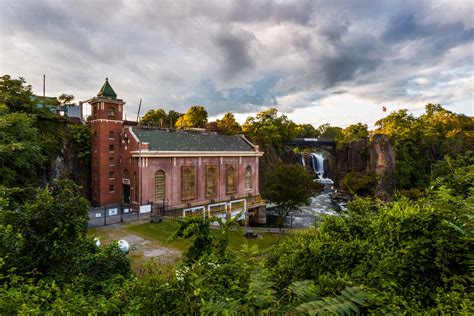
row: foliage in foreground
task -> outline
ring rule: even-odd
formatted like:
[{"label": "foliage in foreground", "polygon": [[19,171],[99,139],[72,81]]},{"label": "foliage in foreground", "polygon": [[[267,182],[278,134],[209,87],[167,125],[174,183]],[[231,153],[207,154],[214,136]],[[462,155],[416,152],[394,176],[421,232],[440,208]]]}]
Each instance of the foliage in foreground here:
[{"label": "foliage in foreground", "polygon": [[[402,197],[397,201],[386,204],[374,204],[366,199],[357,199],[349,205],[348,211],[340,217],[330,217],[317,229],[310,229],[284,239],[267,254],[263,254],[256,249],[244,246],[240,252],[226,251],[218,256],[212,250],[191,263],[185,263],[177,268],[175,275],[166,279],[152,272],[150,278],[142,282],[134,283],[128,292],[126,308],[128,312],[175,314],[303,314],[334,314],[347,315],[363,313],[383,314],[390,313],[472,314],[472,274],[469,254],[473,249],[473,235],[465,232],[471,219],[463,215],[471,210],[472,198],[464,199],[457,197],[446,187],[440,187],[416,202]],[[208,245],[215,244],[211,236]],[[155,293],[152,297],[145,293]]]},{"label": "foliage in foreground", "polygon": [[[5,260],[13,260],[9,255],[2,254],[2,285],[0,292],[1,310],[7,312],[101,312],[155,314],[296,314],[346,314],[371,313],[376,314],[393,313],[472,314],[472,259],[468,256],[473,250],[472,215],[473,193],[471,184],[466,197],[456,195],[452,188],[443,184],[434,186],[418,202],[402,197],[392,203],[374,204],[368,199],[355,199],[341,217],[328,217],[320,227],[306,230],[283,239],[266,254],[244,245],[240,251],[233,251],[227,248],[225,235],[228,228],[221,230],[222,234],[211,234],[209,224],[213,219],[192,218],[183,220],[176,234],[177,238],[197,237],[185,260],[178,265],[173,275],[161,275],[157,264],[151,266],[143,279],[128,278],[129,263],[116,248],[101,250],[94,246],[81,254],[79,270],[70,269],[78,276],[73,278],[62,269],[45,270],[40,274],[15,273],[14,265],[21,267],[21,262],[9,262],[10,269],[5,268]],[[3,241],[14,247],[16,233],[11,226],[4,229]],[[64,274],[63,278],[48,279],[51,273]]]},{"label": "foliage in foreground", "polygon": [[131,277],[130,261],[120,250],[115,243],[101,250],[96,246],[94,241],[86,236],[88,213],[88,202],[80,194],[80,187],[69,181],[58,181],[52,185],[37,191],[1,188],[0,205],[0,272],[0,314],[8,314],[16,312],[35,313],[51,310],[61,313],[66,312],[96,312],[105,310],[114,311],[106,297],[111,298],[114,293],[111,289],[119,287],[127,278]]},{"label": "foliage in foreground", "polygon": [[[465,236],[448,224],[454,220],[459,225],[465,225],[463,214],[469,210],[471,201],[456,198],[445,188],[441,188],[430,197],[416,202],[403,198],[398,201],[386,204],[373,205],[369,200],[357,199],[350,204],[348,211],[340,217],[329,217],[319,229],[301,232],[293,238],[285,239],[273,249],[268,259],[268,265],[278,288],[285,288],[295,280],[307,279],[316,280],[323,296],[339,291],[346,286],[361,285],[372,294],[367,306],[367,311],[374,313],[405,312],[420,312],[441,307],[454,312],[461,310],[467,311],[472,295],[472,279],[468,269],[468,253],[473,252],[473,239]],[[439,306],[439,302],[444,300],[450,307]],[[450,301],[450,297],[458,299]]]}]

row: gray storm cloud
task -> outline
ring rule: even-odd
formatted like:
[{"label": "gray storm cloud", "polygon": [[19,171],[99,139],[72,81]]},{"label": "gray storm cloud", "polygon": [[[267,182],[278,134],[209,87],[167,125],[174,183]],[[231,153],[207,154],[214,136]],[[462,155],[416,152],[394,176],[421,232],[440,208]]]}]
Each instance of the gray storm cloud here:
[{"label": "gray storm cloud", "polygon": [[474,69],[472,57],[474,38],[472,8],[468,1],[433,2],[429,1],[350,1],[178,1],[47,1],[1,0],[0,21],[0,72],[23,77],[39,88],[42,74],[47,73],[49,93],[69,92],[84,100],[96,92],[105,77],[110,77],[119,96],[128,101],[131,111],[136,101],[143,97],[145,110],[157,106],[183,111],[191,104],[205,104],[212,116],[230,111],[242,113],[253,112],[273,105],[289,112],[312,105],[328,96],[349,92],[377,102],[396,101],[409,103],[427,101],[452,103],[469,101],[472,95],[466,87],[472,81]]}]

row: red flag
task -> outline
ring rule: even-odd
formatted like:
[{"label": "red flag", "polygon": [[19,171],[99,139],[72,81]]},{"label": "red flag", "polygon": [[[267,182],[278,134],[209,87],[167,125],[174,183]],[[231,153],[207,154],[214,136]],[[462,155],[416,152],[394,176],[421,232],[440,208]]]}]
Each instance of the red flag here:
[{"label": "red flag", "polygon": [[383,113],[384,112],[388,111],[386,110],[388,109],[384,106],[382,106]]}]

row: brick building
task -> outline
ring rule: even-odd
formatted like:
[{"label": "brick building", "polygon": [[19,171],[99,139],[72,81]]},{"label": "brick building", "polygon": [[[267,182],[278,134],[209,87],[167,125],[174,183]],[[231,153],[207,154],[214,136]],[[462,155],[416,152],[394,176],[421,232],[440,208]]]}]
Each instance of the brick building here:
[{"label": "brick building", "polygon": [[259,158],[263,153],[243,136],[220,135],[215,133],[185,131],[166,129],[149,129],[123,120],[123,115],[125,102],[118,98],[107,79],[97,96],[87,101],[91,105],[92,113],[91,127],[92,135],[92,203],[96,206],[119,203],[128,204],[142,212],[155,211],[174,216],[207,213],[219,214],[223,216],[244,210],[261,218],[265,208],[259,194]]}]

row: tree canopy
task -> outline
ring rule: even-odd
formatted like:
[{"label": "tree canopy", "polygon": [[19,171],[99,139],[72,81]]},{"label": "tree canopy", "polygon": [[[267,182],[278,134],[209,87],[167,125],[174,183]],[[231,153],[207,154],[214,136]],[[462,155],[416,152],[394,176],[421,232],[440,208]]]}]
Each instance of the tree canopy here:
[{"label": "tree canopy", "polygon": [[339,140],[346,143],[354,140],[365,139],[369,136],[368,128],[367,124],[358,123],[356,124],[349,125],[349,126],[342,130],[342,134],[339,138]]},{"label": "tree canopy", "polygon": [[331,126],[328,122],[324,124],[320,125],[317,130],[319,131],[321,137],[337,140],[338,139],[342,136],[343,130],[341,127]]},{"label": "tree canopy", "polygon": [[451,112],[438,105],[428,104],[425,108],[425,113],[416,118],[406,110],[400,110],[392,113],[375,123],[379,127],[375,132],[387,135],[391,138],[396,154],[396,177],[399,189],[408,189],[412,187],[425,187],[429,182],[430,168],[437,161],[447,155],[454,156],[474,149],[474,118]]},{"label": "tree canopy", "polygon": [[152,109],[147,112],[140,120],[140,124],[145,125],[150,125],[156,127],[168,127],[166,128],[174,127],[179,117],[183,116],[185,114],[170,110],[167,114],[164,109],[159,108],[157,109]]},{"label": "tree canopy", "polygon": [[203,106],[191,106],[184,115],[179,117],[175,124],[179,128],[204,128],[207,122],[208,114]]},{"label": "tree canopy", "polygon": [[217,131],[224,134],[233,135],[238,134],[242,132],[242,130],[239,124],[236,120],[233,113],[229,112],[227,113],[226,113],[222,119],[218,120],[216,120],[216,125]]},{"label": "tree canopy", "polygon": [[286,115],[278,115],[278,111],[275,107],[258,113],[255,117],[249,116],[243,125],[242,128],[245,134],[251,139],[257,142],[261,142],[264,144],[268,145],[272,144],[278,147],[280,147],[283,141],[292,139],[295,135],[295,130],[296,124],[288,119]]},{"label": "tree canopy", "polygon": [[19,79],[12,79],[9,75],[5,75],[0,78],[0,104],[5,104],[10,112],[22,112],[31,113],[34,107],[33,96],[30,85],[26,85],[26,80],[20,77]]}]

